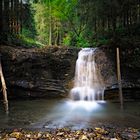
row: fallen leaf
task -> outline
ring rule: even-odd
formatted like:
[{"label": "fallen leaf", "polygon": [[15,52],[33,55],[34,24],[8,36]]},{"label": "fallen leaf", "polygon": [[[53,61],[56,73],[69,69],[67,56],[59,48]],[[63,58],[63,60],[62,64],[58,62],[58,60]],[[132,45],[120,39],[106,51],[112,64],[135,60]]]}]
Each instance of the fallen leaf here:
[{"label": "fallen leaf", "polygon": [[89,140],[86,135],[82,135],[79,140]]}]

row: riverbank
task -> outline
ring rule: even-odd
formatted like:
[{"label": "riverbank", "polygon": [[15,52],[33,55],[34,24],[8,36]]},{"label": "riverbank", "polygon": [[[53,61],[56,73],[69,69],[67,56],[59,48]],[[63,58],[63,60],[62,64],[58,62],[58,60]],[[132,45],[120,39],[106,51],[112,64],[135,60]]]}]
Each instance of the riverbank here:
[{"label": "riverbank", "polygon": [[54,129],[46,130],[48,131],[32,130],[19,129],[7,130],[1,130],[0,133],[0,139],[5,140],[43,140],[43,139],[50,140],[94,140],[92,139],[97,140],[139,140],[140,138],[140,129],[131,128],[127,128],[111,127],[107,127],[101,126],[103,127],[85,128],[87,129],[72,130],[68,128]]}]

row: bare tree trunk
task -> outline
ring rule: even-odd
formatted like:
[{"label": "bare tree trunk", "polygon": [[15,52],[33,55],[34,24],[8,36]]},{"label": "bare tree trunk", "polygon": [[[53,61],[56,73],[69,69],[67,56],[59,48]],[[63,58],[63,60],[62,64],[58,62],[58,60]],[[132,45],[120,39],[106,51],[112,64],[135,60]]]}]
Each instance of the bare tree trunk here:
[{"label": "bare tree trunk", "polygon": [[52,9],[51,8],[51,4],[50,0],[49,1],[49,45],[52,45],[52,20],[51,13]]},{"label": "bare tree trunk", "polygon": [[17,0],[16,3],[16,32],[18,35],[19,31],[19,0]]},{"label": "bare tree trunk", "polygon": [[9,0],[4,0],[4,4],[3,15],[3,28],[4,38],[3,38],[6,42],[8,38],[9,28]]},{"label": "bare tree trunk", "polygon": [[20,33],[22,33],[23,21],[22,22],[23,10],[23,4],[22,0],[20,2]]},{"label": "bare tree trunk", "polygon": [[59,41],[59,45],[62,45],[62,32],[60,28],[59,33],[59,38],[58,36]]},{"label": "bare tree trunk", "polygon": [[5,80],[3,75],[1,61],[1,57],[0,60],[0,74],[2,86],[3,97],[4,99],[5,110],[8,115],[8,101],[7,96],[6,85]]},{"label": "bare tree trunk", "polygon": [[110,17],[108,15],[107,22],[107,29],[110,29]]},{"label": "bare tree trunk", "polygon": [[1,0],[0,3],[0,14],[1,12],[0,17],[0,41],[2,41],[2,36],[3,24],[3,0]]},{"label": "bare tree trunk", "polygon": [[10,21],[10,32],[13,33],[14,32],[13,29],[13,23],[14,11],[14,0],[11,0],[10,15],[10,19],[9,17]]},{"label": "bare tree trunk", "polygon": [[137,23],[139,23],[140,21],[140,0],[138,0],[137,9],[138,9],[137,16]]},{"label": "bare tree trunk", "polygon": [[123,19],[123,27],[126,27],[126,14],[124,10]]},{"label": "bare tree trunk", "polygon": [[97,20],[95,16],[94,26],[94,30],[96,33],[97,29]]},{"label": "bare tree trunk", "polygon": [[55,44],[56,46],[59,45],[59,39],[58,41],[59,37],[59,29],[58,25],[56,25],[57,27],[56,26],[56,31]]},{"label": "bare tree trunk", "polygon": [[14,3],[15,8],[14,6],[15,16],[15,32],[17,35],[18,31],[18,0],[15,0],[15,5]]},{"label": "bare tree trunk", "polygon": [[117,48],[117,74],[118,82],[119,92],[120,100],[121,108],[123,111],[123,98],[122,89],[121,76],[120,65],[120,61],[119,48]]}]

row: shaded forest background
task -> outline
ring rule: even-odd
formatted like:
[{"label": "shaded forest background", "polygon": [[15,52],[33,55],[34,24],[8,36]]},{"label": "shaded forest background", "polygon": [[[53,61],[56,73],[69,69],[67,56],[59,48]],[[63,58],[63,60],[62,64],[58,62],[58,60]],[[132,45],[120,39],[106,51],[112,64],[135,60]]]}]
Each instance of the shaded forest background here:
[{"label": "shaded forest background", "polygon": [[138,42],[140,38],[140,0],[85,0],[0,0],[0,39],[1,43],[13,44],[23,46],[33,47],[36,46],[38,47],[55,45],[58,46],[73,46],[80,47],[97,46],[110,43],[113,40],[132,40],[132,42]]}]

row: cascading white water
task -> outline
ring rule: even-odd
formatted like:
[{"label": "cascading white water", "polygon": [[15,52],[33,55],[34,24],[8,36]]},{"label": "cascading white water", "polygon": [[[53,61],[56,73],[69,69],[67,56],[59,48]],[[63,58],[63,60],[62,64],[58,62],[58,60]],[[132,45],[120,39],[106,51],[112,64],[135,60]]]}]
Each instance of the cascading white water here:
[{"label": "cascading white water", "polygon": [[70,95],[73,100],[86,100],[90,101],[99,100],[104,100],[104,87],[101,76],[96,66],[95,59],[95,54],[94,56],[95,50],[96,49],[90,48],[84,48],[79,52],[77,61],[76,62],[76,68],[75,75],[74,88],[70,91]]}]

